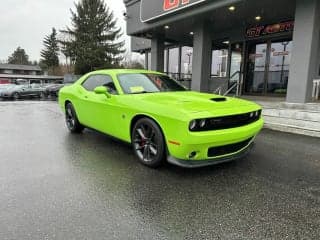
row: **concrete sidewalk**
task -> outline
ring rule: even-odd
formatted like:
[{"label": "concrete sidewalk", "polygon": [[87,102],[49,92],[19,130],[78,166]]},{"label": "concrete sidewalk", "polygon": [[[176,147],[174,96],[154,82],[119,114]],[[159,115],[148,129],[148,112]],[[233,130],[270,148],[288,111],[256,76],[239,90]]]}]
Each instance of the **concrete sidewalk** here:
[{"label": "concrete sidewalk", "polygon": [[240,98],[242,98],[256,102],[263,107],[263,115],[265,122],[265,128],[286,132],[311,136],[320,137],[320,102],[301,104],[287,103],[281,98],[277,98],[249,96],[244,96]]}]

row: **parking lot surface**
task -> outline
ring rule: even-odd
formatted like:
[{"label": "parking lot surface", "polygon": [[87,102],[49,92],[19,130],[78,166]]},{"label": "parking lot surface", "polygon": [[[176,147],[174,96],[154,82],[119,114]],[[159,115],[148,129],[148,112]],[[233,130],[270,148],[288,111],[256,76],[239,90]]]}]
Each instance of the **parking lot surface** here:
[{"label": "parking lot surface", "polygon": [[255,147],[251,154],[244,159],[220,165],[198,169],[185,169],[169,165],[156,170],[148,168],[138,163],[128,145],[88,129],[81,135],[71,135],[66,129],[63,116],[56,102],[27,102],[0,102],[0,239],[132,239],[320,239],[320,139],[265,130],[257,137]]}]

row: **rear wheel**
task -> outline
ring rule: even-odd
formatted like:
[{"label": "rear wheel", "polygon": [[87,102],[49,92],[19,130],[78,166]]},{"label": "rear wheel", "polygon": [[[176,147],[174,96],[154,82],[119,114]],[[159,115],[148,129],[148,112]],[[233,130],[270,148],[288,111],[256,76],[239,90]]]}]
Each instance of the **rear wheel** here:
[{"label": "rear wheel", "polygon": [[163,135],[161,130],[157,124],[152,120],[148,118],[142,118],[136,122],[133,128],[131,136],[131,140],[134,152],[142,164],[154,168],[160,166],[164,162],[165,152],[165,144]]},{"label": "rear wheel", "polygon": [[81,133],[84,129],[83,124],[82,126],[78,120],[75,110],[72,104],[71,103],[67,103],[65,109],[65,116],[66,124],[71,133]]}]

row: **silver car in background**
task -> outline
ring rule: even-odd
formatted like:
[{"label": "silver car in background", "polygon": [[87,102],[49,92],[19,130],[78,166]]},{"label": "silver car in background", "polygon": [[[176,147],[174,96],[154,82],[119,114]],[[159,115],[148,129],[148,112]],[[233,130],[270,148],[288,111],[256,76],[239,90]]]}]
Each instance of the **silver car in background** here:
[{"label": "silver car in background", "polygon": [[23,98],[29,98],[34,97],[43,98],[45,95],[45,89],[39,84],[33,84],[29,85],[14,85],[9,87],[5,89],[0,93],[0,97],[4,99],[12,99],[17,100]]},{"label": "silver car in background", "polygon": [[17,86],[14,84],[0,84],[0,98],[3,91],[4,92],[8,89],[13,86]]}]

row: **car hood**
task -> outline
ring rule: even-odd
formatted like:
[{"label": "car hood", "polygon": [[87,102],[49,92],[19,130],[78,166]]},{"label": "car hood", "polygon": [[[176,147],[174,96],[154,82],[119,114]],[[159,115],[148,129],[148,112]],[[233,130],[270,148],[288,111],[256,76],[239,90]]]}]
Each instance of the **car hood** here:
[{"label": "car hood", "polygon": [[6,89],[5,89],[1,92],[6,93],[18,92],[22,90],[21,89],[20,87],[11,87]]},{"label": "car hood", "polygon": [[139,94],[135,96],[138,99],[145,102],[155,104],[159,106],[164,106],[169,109],[182,112],[186,114],[194,116],[195,115],[200,117],[203,116],[217,116],[225,114],[230,112],[231,109],[234,114],[238,113],[260,109],[260,106],[252,102],[236,98],[225,97],[223,96],[211,94],[195,92],[191,91],[184,91],[182,92],[168,92]]},{"label": "car hood", "polygon": [[63,87],[65,85],[61,84],[56,84],[48,86],[47,85],[46,90],[55,90]]}]

